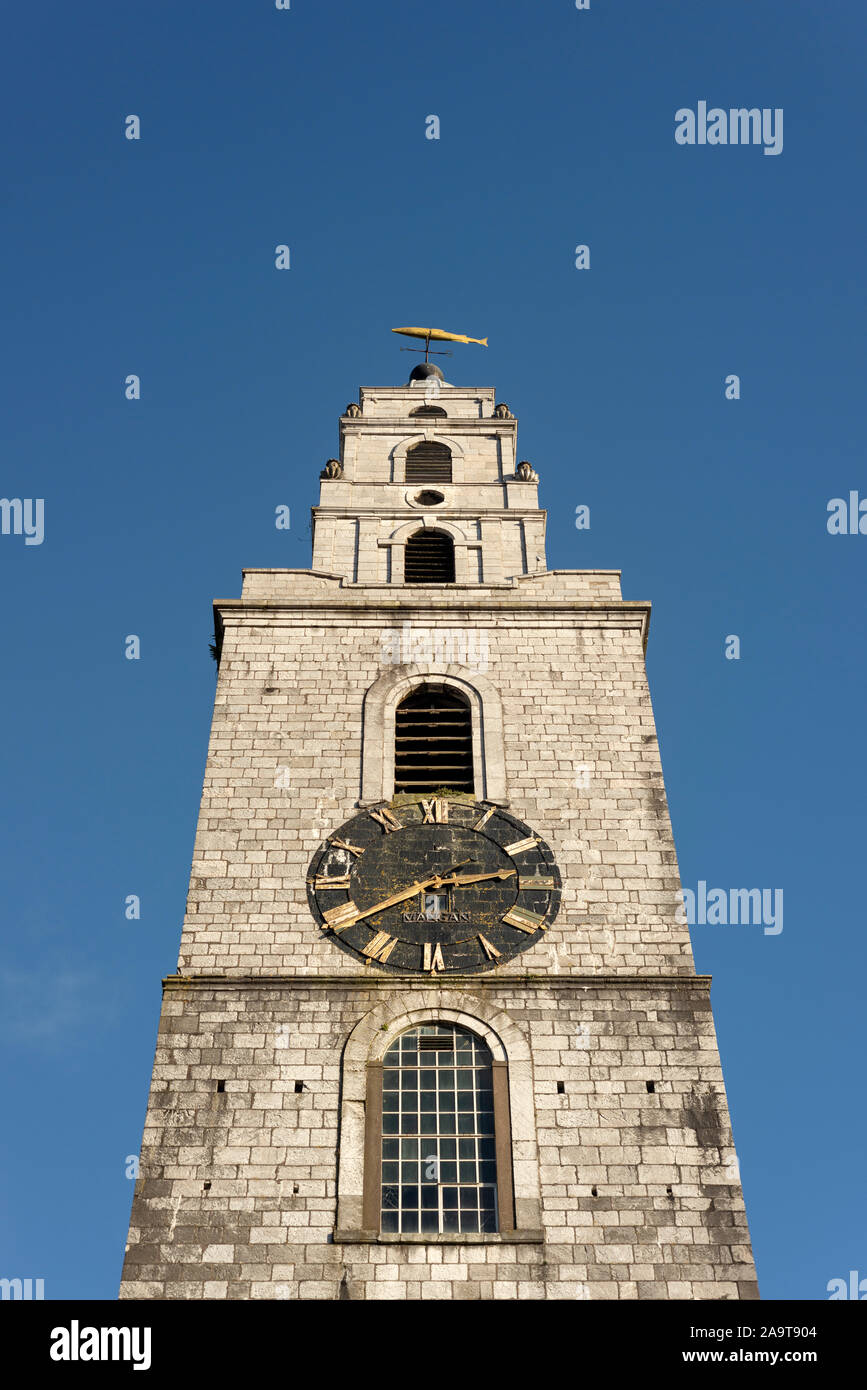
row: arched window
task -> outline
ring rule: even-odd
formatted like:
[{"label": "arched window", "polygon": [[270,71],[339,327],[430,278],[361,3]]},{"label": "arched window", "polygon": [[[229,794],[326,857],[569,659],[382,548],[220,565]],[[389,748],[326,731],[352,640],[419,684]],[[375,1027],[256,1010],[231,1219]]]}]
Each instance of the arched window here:
[{"label": "arched window", "polygon": [[427,405],[413,409],[409,413],[410,417],[447,417],[447,412],[442,408],[437,406]]},{"label": "arched window", "polygon": [[401,1034],[383,1056],[382,1070],[381,1232],[414,1234],[495,1232],[500,1229],[498,1196],[493,1057],[485,1041],[468,1030],[451,1023],[431,1023]]},{"label": "arched window", "polygon": [[450,449],[444,444],[433,442],[421,442],[410,448],[407,453],[405,478],[407,482],[429,482],[450,483],[452,479],[452,458]]},{"label": "arched window", "polygon": [[408,584],[442,584],[455,582],[455,565],[454,542],[447,533],[432,529],[424,529],[410,536],[406,543],[404,555],[404,582]]},{"label": "arched window", "polygon": [[[445,1236],[458,1242],[480,1242],[487,1232],[495,1243],[517,1231],[524,1242],[543,1242],[532,1059],[527,1038],[503,1010],[482,997],[474,998],[472,1014],[442,1004],[431,1009],[430,990],[408,980],[398,996],[392,990],[354,1025],[343,1052],[335,1243],[417,1241]],[[418,1187],[418,1201],[415,1194],[383,1190]],[[495,1188],[494,1225],[490,1224],[492,1184]],[[417,1212],[417,1226],[408,1215]]]},{"label": "arched window", "polygon": [[415,690],[398,705],[395,714],[395,792],[431,792],[445,787],[470,793],[474,791],[471,711],[468,702],[454,690],[435,689],[425,685]]}]

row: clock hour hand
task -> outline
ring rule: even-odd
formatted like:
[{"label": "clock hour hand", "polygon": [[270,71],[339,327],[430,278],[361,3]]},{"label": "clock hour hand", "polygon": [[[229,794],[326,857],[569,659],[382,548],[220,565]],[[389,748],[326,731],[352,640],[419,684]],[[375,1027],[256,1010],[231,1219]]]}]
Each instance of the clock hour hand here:
[{"label": "clock hour hand", "polygon": [[[366,919],[401,903],[433,886],[438,885],[441,881],[441,875],[431,875],[430,877],[416,882],[366,909],[359,909],[352,900],[323,912],[324,921],[335,931],[339,931],[356,922]],[[455,873],[469,859],[454,866],[450,872]]]},{"label": "clock hour hand", "polygon": [[[443,881],[439,875],[434,875],[426,879],[415,882],[407,888],[398,892],[368,908],[358,912],[354,919],[356,921],[376,914],[390,907],[398,904],[433,886],[437,886]],[[455,869],[461,866],[457,865]]]}]

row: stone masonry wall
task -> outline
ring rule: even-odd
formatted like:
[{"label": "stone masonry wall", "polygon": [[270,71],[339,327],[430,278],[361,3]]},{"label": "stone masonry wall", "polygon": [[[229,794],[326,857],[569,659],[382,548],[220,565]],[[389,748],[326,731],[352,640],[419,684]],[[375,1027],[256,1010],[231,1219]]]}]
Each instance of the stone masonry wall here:
[{"label": "stone masonry wall", "polygon": [[456,986],[424,985],[432,1009],[455,1002],[471,1011],[474,998],[493,997],[530,1042],[541,1192],[544,1244],[449,1236],[414,1242],[387,1236],[375,1244],[334,1245],[341,1055],[351,1029],[394,985],[379,978],[358,981],[230,982],[172,980],[166,995],[121,1296],[125,1298],[506,1299],[751,1298],[757,1291],[704,978],[675,982],[602,980],[580,985],[560,980],[486,979]]},{"label": "stone masonry wall", "polygon": [[[641,616],[628,606],[600,605],[600,612],[497,613],[466,608],[434,613],[402,603],[398,615],[371,605],[262,615],[232,611],[227,620],[180,959],[184,973],[352,974],[356,964],[326,940],[306,905],[305,875],[312,856],[324,839],[357,811],[364,693],[383,671],[383,641],[409,620],[416,630],[442,626],[474,629],[487,640],[488,668],[503,701],[505,759],[511,810],[550,843],[565,883],[560,915],[542,942],[521,955],[525,970],[571,973],[623,970],[631,975],[666,970],[689,974],[693,969],[688,927],[676,920],[679,883],[643,657]],[[364,737],[390,739],[392,731],[373,728]]]}]

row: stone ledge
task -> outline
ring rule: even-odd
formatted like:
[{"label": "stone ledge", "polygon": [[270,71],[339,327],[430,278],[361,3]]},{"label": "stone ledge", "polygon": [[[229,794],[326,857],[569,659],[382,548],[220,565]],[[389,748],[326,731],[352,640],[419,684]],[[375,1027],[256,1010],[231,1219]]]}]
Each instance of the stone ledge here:
[{"label": "stone ledge", "polygon": [[367,1230],[342,1230],[334,1229],[332,1241],[336,1244],[403,1244],[426,1245],[485,1245],[544,1244],[544,1233],[540,1230],[481,1233],[430,1233],[420,1234],[398,1233],[383,1233]]},{"label": "stone ledge", "polygon": [[317,987],[329,989],[342,988],[349,990],[376,989],[393,991],[401,986],[428,989],[434,987],[444,992],[520,986],[547,989],[639,988],[650,989],[691,987],[709,994],[712,976],[695,974],[637,975],[615,974],[582,976],[547,976],[517,974],[485,975],[453,975],[444,980],[433,976],[400,976],[370,973],[358,975],[176,975],[163,977],[163,989],[178,992],[196,989],[248,987],[298,989]]}]

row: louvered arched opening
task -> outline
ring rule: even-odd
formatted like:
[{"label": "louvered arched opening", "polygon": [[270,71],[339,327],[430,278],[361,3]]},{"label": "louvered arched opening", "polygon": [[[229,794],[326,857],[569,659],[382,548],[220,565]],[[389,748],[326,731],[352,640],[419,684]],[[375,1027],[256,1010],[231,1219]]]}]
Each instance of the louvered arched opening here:
[{"label": "louvered arched opening", "polygon": [[436,406],[422,406],[414,409],[409,412],[411,418],[424,417],[446,417],[447,413],[443,408]]},{"label": "louvered arched opening", "polygon": [[455,565],[454,544],[452,538],[444,532],[432,529],[424,529],[409,537],[405,547],[404,581],[408,584],[443,584],[455,582]]},{"label": "louvered arched opening", "polygon": [[456,692],[421,686],[401,702],[395,713],[395,792],[431,792],[445,787],[469,793],[474,791],[472,744],[472,716],[468,702]]},{"label": "louvered arched opening", "polygon": [[452,479],[452,458],[450,449],[444,444],[433,442],[422,442],[409,449],[406,458],[406,482],[443,482],[450,483]]}]

